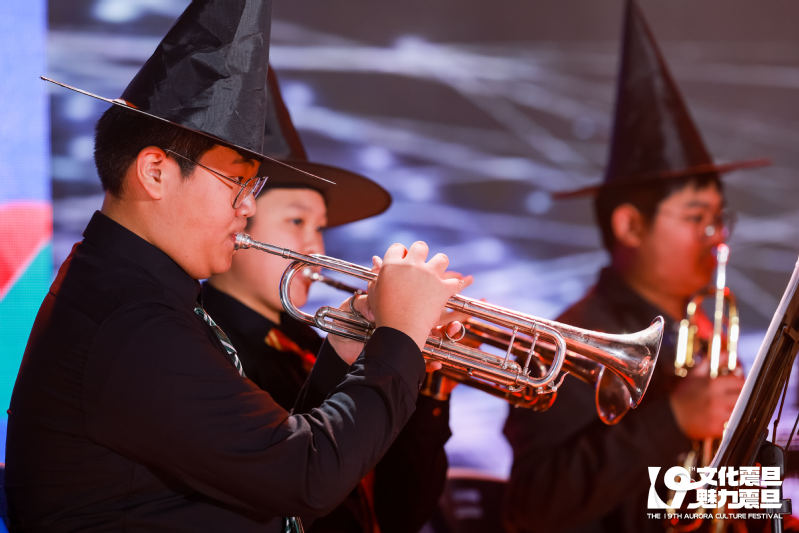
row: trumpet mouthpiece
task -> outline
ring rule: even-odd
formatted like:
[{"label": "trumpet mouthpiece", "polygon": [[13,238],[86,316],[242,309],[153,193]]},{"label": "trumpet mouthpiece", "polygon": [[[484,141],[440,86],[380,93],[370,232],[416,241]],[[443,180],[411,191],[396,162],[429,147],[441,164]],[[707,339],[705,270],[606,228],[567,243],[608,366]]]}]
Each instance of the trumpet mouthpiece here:
[{"label": "trumpet mouthpiece", "polygon": [[234,248],[238,250],[239,249],[244,249],[249,248],[252,244],[252,239],[248,234],[244,233],[238,233],[235,237],[235,243]]},{"label": "trumpet mouthpiece", "polygon": [[725,263],[728,261],[729,253],[729,248],[725,243],[720,243],[716,249],[717,261],[720,263]]}]

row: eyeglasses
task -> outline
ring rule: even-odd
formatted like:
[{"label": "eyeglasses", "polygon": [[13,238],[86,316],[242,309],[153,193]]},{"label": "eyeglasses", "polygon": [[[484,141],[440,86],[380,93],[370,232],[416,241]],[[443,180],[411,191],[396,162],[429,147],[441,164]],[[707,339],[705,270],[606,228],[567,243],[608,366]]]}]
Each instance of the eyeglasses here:
[{"label": "eyeglasses", "polygon": [[731,235],[738,217],[735,212],[727,209],[724,209],[719,212],[714,214],[708,213],[691,215],[689,214],[683,214],[667,211],[660,211],[660,213],[669,216],[678,217],[682,220],[694,226],[699,236],[708,239],[720,234],[725,241]]},{"label": "eyeglasses", "polygon": [[230,182],[239,187],[239,191],[233,200],[232,207],[236,210],[250,193],[256,198],[261,191],[268,178],[264,176],[254,177],[244,181],[244,178],[240,176],[235,178],[227,176],[204,165],[169,149],[164,149],[164,151],[177,157],[201,167],[219,178]]}]

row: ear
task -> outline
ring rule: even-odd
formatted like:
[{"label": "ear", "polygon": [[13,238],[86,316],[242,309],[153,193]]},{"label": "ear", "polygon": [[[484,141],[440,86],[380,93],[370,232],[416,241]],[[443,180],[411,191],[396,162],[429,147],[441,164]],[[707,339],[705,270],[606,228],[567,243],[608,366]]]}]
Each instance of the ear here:
[{"label": "ear", "polygon": [[135,182],[139,185],[146,195],[155,200],[159,200],[163,197],[165,190],[167,167],[165,163],[167,158],[165,152],[160,148],[153,146],[149,146],[140,151],[132,168]]},{"label": "ear", "polygon": [[643,215],[636,207],[629,203],[625,203],[615,208],[611,216],[611,225],[615,239],[619,244],[629,248],[637,248],[641,244],[644,233],[646,229],[646,221]]}]

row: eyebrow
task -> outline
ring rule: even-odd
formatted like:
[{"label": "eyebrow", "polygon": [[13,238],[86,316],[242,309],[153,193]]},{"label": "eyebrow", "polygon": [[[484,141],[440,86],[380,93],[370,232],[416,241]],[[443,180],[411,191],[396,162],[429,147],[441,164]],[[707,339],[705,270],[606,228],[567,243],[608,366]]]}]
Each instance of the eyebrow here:
[{"label": "eyebrow", "polygon": [[[287,209],[294,208],[298,209],[304,212],[308,212],[312,211],[312,207],[303,204],[296,201],[292,201],[292,202],[282,205],[282,207]],[[323,216],[325,226],[327,223],[327,212]]]},{"label": "eyebrow", "polygon": [[252,166],[257,166],[260,164],[257,160],[249,158],[239,155],[239,157],[238,157],[231,162],[231,164],[246,164]]},{"label": "eyebrow", "polygon": [[283,207],[288,208],[295,208],[299,209],[303,211],[311,211],[312,207],[296,201],[292,201],[292,202],[285,204],[283,204]]},{"label": "eyebrow", "polygon": [[[702,200],[693,199],[683,204],[683,207],[688,208],[700,207],[701,208],[711,208],[713,207],[712,203],[708,201]],[[721,208],[725,207],[726,203],[725,201],[722,201],[720,205]]]}]

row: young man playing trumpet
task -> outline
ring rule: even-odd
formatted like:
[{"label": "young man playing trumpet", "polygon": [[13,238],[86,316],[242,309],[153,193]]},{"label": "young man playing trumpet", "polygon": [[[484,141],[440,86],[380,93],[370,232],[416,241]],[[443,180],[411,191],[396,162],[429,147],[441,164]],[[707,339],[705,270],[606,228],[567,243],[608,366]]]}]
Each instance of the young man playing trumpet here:
[{"label": "young man playing trumpet", "polygon": [[285,514],[321,515],[339,503],[378,461],[413,412],[425,367],[420,350],[447,300],[462,283],[446,277],[447,257],[437,254],[428,261],[425,243],[389,247],[367,301],[378,327],[359,355],[338,354],[354,360],[347,374],[335,384],[314,371],[306,388],[331,390],[322,403],[309,413],[290,414],[243,375],[234,346],[201,306],[199,281],[230,268],[236,235],[256,211],[255,196],[265,181],[259,173],[263,141],[270,2],[262,0],[200,0],[193,1],[122,95],[97,123],[95,157],[105,194],[102,210],[96,213],[59,273],[36,318],[13,392],[9,414],[6,465],[6,487],[12,531],[283,531]]},{"label": "young man playing trumpet", "polygon": [[[290,262],[277,256],[253,250],[236,253],[229,271],[212,276],[203,288],[203,304],[237,348],[246,375],[285,409],[301,412],[316,406],[306,398],[297,406],[298,395],[315,362],[325,368],[326,378],[335,383],[348,371],[348,363],[337,357],[315,360],[323,340],[309,326],[290,317],[283,310],[279,293],[281,275]],[[256,240],[305,254],[324,253],[323,230],[378,214],[388,207],[391,198],[383,188],[366,178],[345,170],[309,162],[282,98],[274,72],[269,70],[270,111],[266,132],[266,151],[294,166],[333,180],[336,186],[308,177],[298,177],[279,165],[268,165],[270,178],[258,200],[258,214],[248,219],[246,231]],[[417,532],[433,512],[443,487],[447,466],[444,444],[450,436],[448,421],[449,403],[420,395],[413,415],[385,456],[340,506],[328,515],[316,519],[308,529],[312,532]],[[307,301],[310,279],[301,276],[291,286],[291,298],[295,305],[302,306]]]},{"label": "young man playing trumpet", "polygon": [[640,406],[614,426],[603,425],[594,414],[594,391],[583,383],[567,377],[552,408],[544,413],[513,409],[504,429],[515,453],[505,510],[506,523],[513,532],[549,531],[631,533],[667,530],[666,521],[647,518],[647,498],[650,482],[647,466],[671,467],[681,465],[681,454],[690,450],[693,442],[720,437],[744,381],[738,373],[709,378],[706,364],[697,365],[684,379],[675,377],[674,364],[677,326],[691,297],[710,283],[716,267],[714,249],[724,240],[730,228],[719,174],[748,164],[715,164],[709,156],[636,4],[628,2],[610,159],[601,186],[577,192],[595,194],[595,213],[611,263],[601,271],[596,286],[557,320],[590,329],[619,333],[641,330],[658,314],[666,319],[665,333],[655,373]]}]

